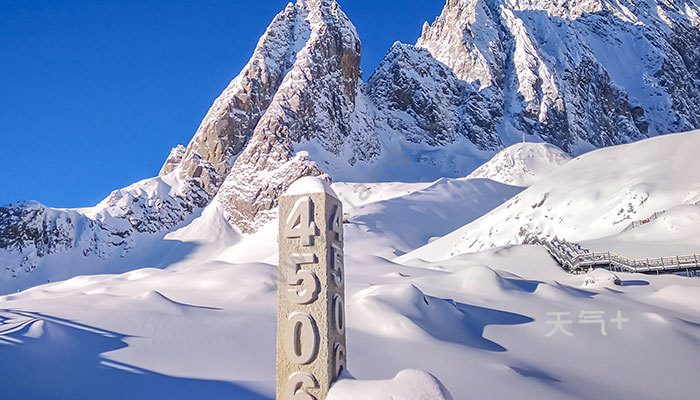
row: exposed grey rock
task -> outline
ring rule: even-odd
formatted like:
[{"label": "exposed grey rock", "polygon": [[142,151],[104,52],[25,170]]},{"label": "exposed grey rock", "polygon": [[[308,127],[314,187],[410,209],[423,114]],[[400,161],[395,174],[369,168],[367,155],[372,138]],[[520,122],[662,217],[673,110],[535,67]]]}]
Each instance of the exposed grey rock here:
[{"label": "exposed grey rock", "polygon": [[486,101],[499,135],[506,145],[517,142],[523,134],[550,142],[574,155],[594,148],[630,142],[658,134],[684,131],[700,127],[698,70],[700,63],[698,17],[699,4],[688,1],[580,1],[558,2],[539,0],[449,0],[433,24],[425,27],[417,46],[425,48],[437,59],[453,69],[457,77],[473,85]]},{"label": "exposed grey rock", "polygon": [[297,19],[293,29],[298,37],[307,38],[294,52],[295,63],[285,75],[270,105],[258,123],[250,141],[235,163],[217,197],[217,201],[221,202],[229,220],[245,232],[252,232],[271,217],[270,211],[277,205],[277,198],[298,178],[308,175],[322,175],[322,170],[304,154],[295,154],[295,145],[305,142],[313,142],[331,155],[340,155],[345,143],[352,134],[350,123],[354,112],[360,74],[360,58],[361,46],[354,27],[334,1],[296,3]]},{"label": "exposed grey rock", "polygon": [[16,277],[22,273],[29,273],[37,267],[38,259],[48,255],[63,252],[79,245],[84,256],[94,255],[102,258],[110,248],[124,248],[129,245],[128,238],[131,232],[119,230],[110,230],[106,228],[98,221],[91,219],[80,213],[73,211],[60,211],[46,207],[36,202],[19,202],[0,208],[0,249],[8,253],[22,254],[17,264],[9,266],[11,276]]},{"label": "exposed grey rock", "polygon": [[185,147],[181,145],[177,145],[176,147],[172,149],[169,155],[159,173],[159,176],[165,175],[173,171],[180,163],[183,158],[186,151]]},{"label": "exposed grey rock", "polygon": [[472,86],[458,78],[449,67],[434,59],[427,50],[396,42],[368,81],[368,94],[379,111],[377,118],[385,120],[386,124],[413,143],[425,143],[431,146],[441,146],[455,142],[459,136],[465,137],[482,150],[495,150],[503,146],[496,132],[495,119],[489,112],[487,103]]},{"label": "exposed grey rock", "polygon": [[[268,107],[286,72],[295,61],[295,47],[305,33],[300,28],[303,18],[300,14],[300,6],[290,4],[275,17],[264,34],[260,39],[252,57],[245,67],[216,100],[203,120],[189,145],[179,165],[179,173],[183,179],[188,180],[204,189],[209,196],[213,197],[230,170],[236,157],[242,150],[251,136],[260,118]],[[160,174],[167,173],[174,169],[164,167]]]}]

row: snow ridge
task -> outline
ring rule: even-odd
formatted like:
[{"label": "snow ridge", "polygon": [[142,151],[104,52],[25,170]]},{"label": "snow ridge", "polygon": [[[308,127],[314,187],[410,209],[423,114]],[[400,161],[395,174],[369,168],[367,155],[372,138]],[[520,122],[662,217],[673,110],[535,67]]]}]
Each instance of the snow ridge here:
[{"label": "snow ridge", "polygon": [[470,174],[467,179],[483,178],[510,185],[528,187],[571,160],[570,156],[551,144],[541,143],[520,143],[511,146],[501,151],[490,160]]}]

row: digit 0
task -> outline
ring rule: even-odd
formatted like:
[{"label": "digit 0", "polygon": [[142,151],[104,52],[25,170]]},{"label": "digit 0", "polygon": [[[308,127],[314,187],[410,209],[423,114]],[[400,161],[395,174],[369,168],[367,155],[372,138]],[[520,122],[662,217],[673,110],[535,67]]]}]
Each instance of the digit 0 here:
[{"label": "digit 0", "polygon": [[335,294],[333,298],[333,306],[332,308],[333,312],[333,316],[334,326],[337,333],[343,335],[345,328],[345,322],[344,305],[343,298],[339,294]]},{"label": "digit 0", "polygon": [[312,316],[308,314],[299,312],[294,312],[288,317],[284,348],[289,360],[295,364],[304,365],[311,363],[316,359],[319,346],[319,337],[318,328]]}]

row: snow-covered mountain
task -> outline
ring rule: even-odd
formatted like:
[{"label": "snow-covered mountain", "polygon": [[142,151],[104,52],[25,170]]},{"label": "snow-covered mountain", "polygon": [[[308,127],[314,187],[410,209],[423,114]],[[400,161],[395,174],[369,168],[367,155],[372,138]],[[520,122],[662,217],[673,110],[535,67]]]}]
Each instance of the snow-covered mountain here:
[{"label": "snow-covered mountain", "polygon": [[700,128],[700,112],[698,99],[700,95],[700,3],[693,0],[597,0],[561,1],[539,0],[448,0],[441,15],[431,25],[425,24],[417,46],[427,49],[439,61],[450,67],[458,78],[472,85],[482,98],[482,109],[491,111],[500,137],[507,145],[517,142],[522,134],[543,139],[575,155],[591,149],[628,142],[663,133],[685,131]]},{"label": "snow-covered mountain", "polygon": [[113,192],[96,206],[82,209],[58,209],[45,206],[37,202],[20,202],[0,207],[0,286],[6,290],[11,287],[26,287],[30,282],[36,284],[55,279],[62,279],[81,273],[97,272],[103,269],[96,266],[123,258],[131,252],[139,241],[136,237],[161,237],[169,230],[192,219],[201,209],[204,192],[194,190],[174,174],[161,177],[150,178]]},{"label": "snow-covered mountain", "polygon": [[[250,61],[215,101],[188,145],[173,148],[158,176],[116,191],[95,207],[71,210],[55,209],[36,203],[18,203],[0,207],[0,270],[5,271],[1,279],[19,279],[45,266],[47,257],[69,252],[73,265],[129,255],[141,235],[163,236],[199,215],[206,206],[215,207],[241,233],[254,233],[275,217],[277,198],[298,177],[318,174],[337,181],[376,182],[387,181],[430,182],[440,178],[464,178],[506,146],[520,141],[523,134],[531,141],[551,143],[572,154],[665,133],[700,127],[700,7],[696,1],[637,0],[633,1],[587,1],[449,0],[433,25],[426,25],[416,45],[396,43],[366,82],[361,81],[361,45],[357,31],[334,0],[297,0],[277,15],[259,41]],[[490,164],[471,176],[495,178],[501,168]],[[498,180],[512,184],[530,184],[501,176]],[[520,177],[529,175],[527,162],[523,163]]]},{"label": "snow-covered mountain", "polygon": [[[344,233],[348,370],[356,379],[345,376],[332,386],[328,399],[542,399],[569,400],[637,398],[646,399],[695,399],[700,388],[696,368],[700,353],[700,279],[676,275],[648,275],[598,270],[582,275],[566,273],[541,246],[515,244],[477,252],[451,254],[440,246],[456,225],[484,226],[477,218],[507,198],[513,198],[484,218],[509,212],[514,208],[551,228],[548,207],[566,218],[558,230],[564,232],[626,204],[629,184],[650,194],[639,211],[679,204],[654,221],[609,240],[610,224],[591,225],[591,244],[649,248],[652,243],[665,255],[700,247],[700,189],[692,171],[697,170],[698,131],[598,150],[569,161],[524,190],[485,179],[441,179],[432,183],[382,182],[378,183],[334,182],[332,187],[344,203]],[[274,399],[275,388],[278,258],[276,241],[279,222],[274,218],[253,234],[242,235],[230,226],[218,202],[214,202],[191,222],[148,245],[150,259],[133,260],[135,250],[119,261],[123,268],[45,284],[0,296],[0,381],[5,395],[29,400],[51,398],[60,392],[73,399],[167,398],[172,399]],[[553,191],[540,208],[532,209],[544,189]],[[512,233],[513,224],[499,219],[495,225]],[[52,384],[36,384],[37,375]],[[576,206],[566,204],[582,195]],[[429,245],[401,254],[428,241]],[[653,157],[658,150],[670,157]]]},{"label": "snow-covered mountain", "polygon": [[543,143],[517,143],[499,152],[490,160],[478,168],[466,178],[470,179],[483,178],[510,185],[528,187],[571,160],[571,156],[551,144]]},{"label": "snow-covered mountain", "polygon": [[[680,254],[697,252],[700,245],[696,222],[700,216],[700,181],[697,176],[700,166],[697,150],[700,146],[700,131],[666,135],[629,144],[600,149],[580,156],[568,162],[484,216],[425,246],[402,257],[439,258],[480,251],[509,244],[521,244],[528,233],[550,238],[555,236],[573,241],[602,240],[597,247],[602,251],[622,251],[630,257],[658,257],[674,255],[665,253],[670,242],[676,242],[670,247]],[[647,235],[638,236],[635,230],[621,233],[631,222],[646,219],[656,212],[660,212],[670,210],[668,214],[653,223],[658,228],[644,227]],[[622,250],[618,250],[614,239],[642,243],[637,249],[622,245]],[[664,233],[652,235],[655,230]]]}]

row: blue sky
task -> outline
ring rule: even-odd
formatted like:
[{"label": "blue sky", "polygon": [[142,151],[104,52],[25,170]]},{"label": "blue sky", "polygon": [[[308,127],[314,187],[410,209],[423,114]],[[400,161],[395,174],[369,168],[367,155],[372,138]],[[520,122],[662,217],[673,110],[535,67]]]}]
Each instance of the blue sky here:
[{"label": "blue sky", "polygon": [[[197,0],[148,1],[140,0],[85,1],[37,0],[0,0],[0,205],[22,200],[36,200],[53,207],[78,207],[94,205],[115,189],[157,174],[170,149],[178,144],[187,144],[212,102],[247,62],[259,38],[275,14],[282,10],[289,1]],[[432,22],[442,9],[445,0],[339,0],[342,8],[356,26],[363,45],[362,65],[365,81],[395,40],[415,44],[425,20]]]}]

